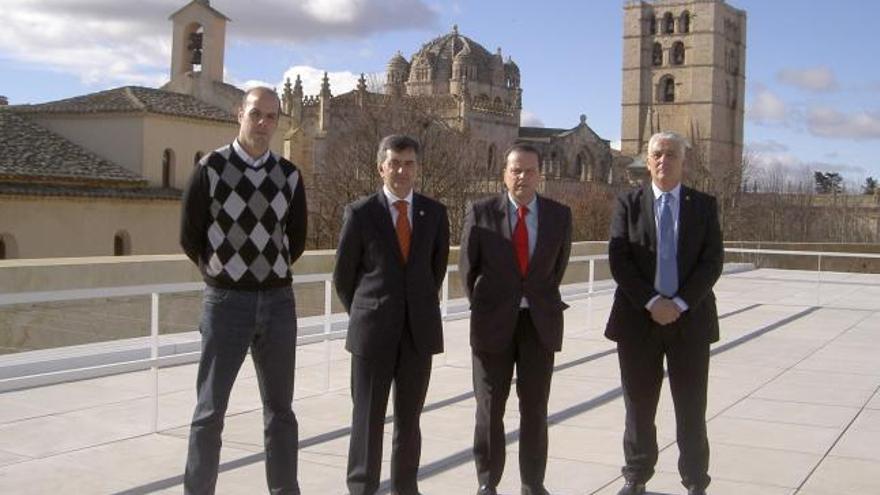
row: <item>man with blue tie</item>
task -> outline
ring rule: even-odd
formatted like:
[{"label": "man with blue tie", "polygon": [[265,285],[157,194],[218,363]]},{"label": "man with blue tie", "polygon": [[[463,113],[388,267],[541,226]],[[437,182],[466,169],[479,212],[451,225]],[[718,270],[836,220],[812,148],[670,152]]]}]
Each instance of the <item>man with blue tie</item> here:
[{"label": "man with blue tie", "polygon": [[609,261],[612,274],[618,284],[605,333],[606,337],[617,343],[626,416],[623,445],[626,464],[621,470],[626,482],[617,495],[641,495],[653,474],[658,455],[655,418],[662,382],[665,356],[675,411],[680,475],[689,495],[704,495],[710,480],[708,473],[709,447],[705,421],[710,344],[719,338],[718,318],[713,287],[722,272],[723,246],[715,198],[681,184],[687,143],[679,134],[664,132],[653,135],[649,140],[647,163],[652,185],[621,194],[618,198],[612,220],[609,248]]}]

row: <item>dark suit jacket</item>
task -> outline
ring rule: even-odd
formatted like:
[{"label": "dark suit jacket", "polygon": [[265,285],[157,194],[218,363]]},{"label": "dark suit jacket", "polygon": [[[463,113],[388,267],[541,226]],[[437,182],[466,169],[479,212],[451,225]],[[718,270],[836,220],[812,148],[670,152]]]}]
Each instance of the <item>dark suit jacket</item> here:
[{"label": "dark suit jacket", "polygon": [[563,326],[563,310],[568,307],[562,300],[559,287],[568,263],[571,245],[571,213],[569,207],[538,195],[538,230],[535,250],[530,260],[527,275],[522,277],[518,268],[508,215],[509,199],[506,193],[475,202],[466,216],[462,234],[459,267],[463,285],[470,303],[470,342],[475,351],[498,352],[512,343],[522,296],[528,299],[531,317],[544,347],[552,353],[561,349]]},{"label": "dark suit jacket", "polygon": [[[606,337],[615,341],[644,335],[652,326],[657,328],[645,306],[656,293],[654,287],[657,247],[653,191],[649,186],[618,195],[612,220],[609,247],[609,261],[612,274],[618,285],[605,332]],[[681,190],[677,255],[679,286],[678,296],[690,307],[674,324],[682,329],[682,336],[714,342],[719,338],[718,322],[715,298],[712,288],[721,274],[723,261],[723,245],[715,197],[683,186]]]},{"label": "dark suit jacket", "polygon": [[443,351],[442,325],[438,295],[447,269],[449,246],[449,226],[445,205],[417,193],[413,194],[412,237],[408,260],[405,264],[391,219],[386,197],[381,191],[356,201],[346,207],[336,258],[333,279],[337,294],[350,316],[346,345],[348,351],[367,358],[385,357],[396,351],[404,328],[408,323],[417,351],[431,355]]}]

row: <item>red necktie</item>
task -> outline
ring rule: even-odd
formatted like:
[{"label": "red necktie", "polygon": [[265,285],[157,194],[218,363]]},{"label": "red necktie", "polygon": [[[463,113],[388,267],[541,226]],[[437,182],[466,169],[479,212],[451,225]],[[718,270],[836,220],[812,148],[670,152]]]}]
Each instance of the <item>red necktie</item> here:
[{"label": "red necktie", "polygon": [[529,246],[528,229],[526,223],[525,218],[529,211],[526,206],[520,206],[517,211],[518,220],[513,235],[513,240],[519,266],[522,276],[526,275],[528,269],[529,253]]},{"label": "red necktie", "polygon": [[403,200],[394,201],[394,206],[397,210],[398,214],[395,228],[398,240],[403,257],[404,262],[407,261],[410,248],[411,236],[411,229],[407,209],[407,202]]}]

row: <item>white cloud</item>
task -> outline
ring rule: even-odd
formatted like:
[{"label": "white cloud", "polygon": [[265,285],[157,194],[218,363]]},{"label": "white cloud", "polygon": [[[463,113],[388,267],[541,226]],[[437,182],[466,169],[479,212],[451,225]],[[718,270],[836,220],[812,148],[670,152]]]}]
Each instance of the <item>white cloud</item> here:
[{"label": "white cloud", "polygon": [[783,69],[777,73],[777,80],[782,83],[790,85],[804,90],[816,92],[823,92],[835,90],[839,87],[835,76],[832,70],[825,66],[820,66],[804,69]]},{"label": "white cloud", "polygon": [[545,127],[544,122],[534,113],[527,110],[521,110],[521,126],[526,127]]},{"label": "white cloud", "polygon": [[[321,85],[325,70],[314,67],[302,65],[297,65],[289,68],[284,72],[281,83],[276,86],[281,89],[284,83],[289,77],[292,85],[295,81],[297,76],[300,76],[302,83],[304,95],[317,95],[320,91]],[[337,95],[353,90],[357,85],[360,75],[349,71],[334,71],[327,73],[332,94]]]},{"label": "white cloud", "polygon": [[822,137],[861,140],[871,140],[880,139],[880,111],[862,111],[854,113],[846,113],[827,107],[814,107],[808,111],[806,119],[807,128],[811,134]]},{"label": "white cloud", "polygon": [[759,153],[779,153],[789,151],[789,146],[769,138],[768,140],[751,142],[747,144],[747,149],[752,152]]},{"label": "white cloud", "polygon": [[830,172],[838,172],[848,180],[857,182],[862,180],[867,173],[867,169],[861,166],[842,163],[803,160],[788,151],[756,151],[750,143],[749,148],[749,168],[746,172],[748,177],[746,181],[747,187],[757,186],[758,190],[779,192],[812,191],[814,183],[813,175],[815,171]]},{"label": "white cloud", "polygon": [[753,96],[746,110],[746,118],[753,122],[761,124],[779,124],[783,123],[787,120],[788,116],[787,106],[781,98],[764,86],[760,84],[756,84],[753,91]]},{"label": "white cloud", "polygon": [[[0,17],[4,20],[0,33],[0,57],[43,68],[76,75],[85,83],[158,85],[167,80],[170,60],[171,27],[168,16],[185,4],[182,0],[140,0],[133,2],[114,0],[3,0],[0,4]],[[211,5],[234,21],[227,26],[227,39],[292,43],[342,37],[364,37],[374,33],[433,26],[438,14],[426,5],[424,0],[258,0],[254,2],[241,2],[233,0],[214,0]]]}]

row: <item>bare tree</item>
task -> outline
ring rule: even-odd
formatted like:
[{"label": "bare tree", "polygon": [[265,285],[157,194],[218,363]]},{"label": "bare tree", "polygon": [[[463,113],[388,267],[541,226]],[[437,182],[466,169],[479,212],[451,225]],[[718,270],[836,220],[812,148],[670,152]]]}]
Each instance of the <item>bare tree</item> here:
[{"label": "bare tree", "polygon": [[320,248],[335,247],[345,205],[359,197],[372,193],[379,188],[381,181],[377,171],[376,154],[378,143],[383,136],[394,133],[407,134],[417,139],[421,145],[420,162],[416,190],[447,204],[453,241],[457,242],[468,201],[484,192],[493,182],[481,164],[485,163],[482,152],[468,132],[458,129],[443,110],[450,100],[430,97],[397,97],[366,93],[364,100],[336,110],[333,116],[334,131],[323,138],[323,162],[316,164],[312,222],[315,226],[311,235],[311,245]]}]

